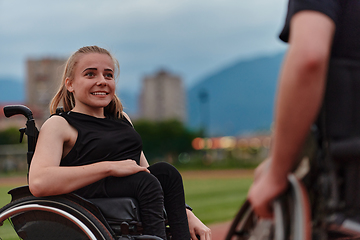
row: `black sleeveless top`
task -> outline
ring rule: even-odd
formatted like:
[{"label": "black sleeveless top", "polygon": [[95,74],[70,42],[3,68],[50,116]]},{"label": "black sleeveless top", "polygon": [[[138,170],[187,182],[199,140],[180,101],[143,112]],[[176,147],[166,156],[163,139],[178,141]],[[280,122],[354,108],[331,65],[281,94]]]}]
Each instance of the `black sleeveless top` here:
[{"label": "black sleeveless top", "polygon": [[142,149],[142,143],[140,135],[135,130],[129,121],[124,117],[118,119],[114,119],[109,117],[103,118],[98,118],[88,115],[76,112],[67,112],[59,113],[59,115],[66,119],[66,121],[78,131],[78,136],[74,146],[71,150],[61,161],[60,166],[77,166],[90,164],[103,161],[117,161],[129,159],[133,159],[140,165],[140,156]]}]

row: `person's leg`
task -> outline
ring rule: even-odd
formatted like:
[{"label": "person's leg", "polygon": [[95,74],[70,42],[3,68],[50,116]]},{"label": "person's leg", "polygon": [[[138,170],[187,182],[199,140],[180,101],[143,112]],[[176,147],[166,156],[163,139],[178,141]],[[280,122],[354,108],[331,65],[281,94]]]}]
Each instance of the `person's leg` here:
[{"label": "person's leg", "polygon": [[163,213],[164,201],[163,192],[160,183],[153,175],[146,172],[138,172],[136,174],[120,178],[112,177],[106,178],[105,185],[107,197],[132,197],[138,200],[140,209],[140,215],[144,230],[144,234],[153,235],[166,239],[165,226]]},{"label": "person's leg", "polygon": [[153,175],[159,180],[163,189],[164,195],[164,201],[165,209],[167,213],[168,219],[173,240],[189,240],[190,236],[187,215],[186,216],[185,200],[183,184],[182,178],[180,174],[175,167],[169,164],[164,162],[160,162],[152,165],[148,168]]}]

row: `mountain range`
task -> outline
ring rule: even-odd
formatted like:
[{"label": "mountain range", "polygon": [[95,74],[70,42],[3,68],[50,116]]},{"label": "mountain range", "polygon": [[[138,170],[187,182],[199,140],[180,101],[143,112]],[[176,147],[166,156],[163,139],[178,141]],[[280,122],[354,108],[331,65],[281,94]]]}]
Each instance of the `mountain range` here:
[{"label": "mountain range", "polygon": [[[189,128],[196,129],[203,128],[208,136],[222,136],[226,135],[233,136],[241,135],[249,133],[269,131],[272,122],[274,98],[276,89],[276,84],[284,52],[276,54],[258,57],[246,60],[239,60],[201,79],[194,85],[187,89],[187,124]],[[0,104],[15,103],[20,103],[25,101],[25,87],[22,81],[16,79],[4,78],[0,78]],[[126,111],[130,116],[136,115],[138,107],[137,101],[138,93],[126,92],[122,92],[118,94],[122,101]]]},{"label": "mountain range", "polygon": [[188,125],[192,128],[203,128],[209,136],[221,136],[225,135],[234,136],[241,135],[249,133],[269,131],[272,124],[274,99],[279,71],[284,54],[283,52],[269,56],[265,56],[247,60],[240,60],[231,65],[204,78],[188,90],[187,102],[188,112]]}]

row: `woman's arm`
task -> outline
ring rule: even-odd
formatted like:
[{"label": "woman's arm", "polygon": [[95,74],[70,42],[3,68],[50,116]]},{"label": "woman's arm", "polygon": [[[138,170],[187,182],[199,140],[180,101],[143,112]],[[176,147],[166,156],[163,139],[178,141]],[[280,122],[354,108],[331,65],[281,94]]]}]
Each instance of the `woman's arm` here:
[{"label": "woman's arm", "polygon": [[36,148],[29,172],[29,184],[30,190],[34,196],[42,196],[57,195],[71,192],[88,185],[108,176],[114,176],[121,177],[130,175],[140,171],[149,171],[144,167],[138,166],[135,161],[129,160],[112,162],[101,162],[83,166],[65,167],[59,166],[62,158],[64,145],[70,140],[71,132],[71,126],[61,117],[54,116],[47,120],[41,129]]}]

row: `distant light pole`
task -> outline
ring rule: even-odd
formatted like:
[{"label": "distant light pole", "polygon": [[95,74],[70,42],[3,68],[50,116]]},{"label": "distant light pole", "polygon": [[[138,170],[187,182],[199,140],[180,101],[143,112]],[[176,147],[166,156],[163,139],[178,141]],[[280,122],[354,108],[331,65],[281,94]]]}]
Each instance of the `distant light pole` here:
[{"label": "distant light pole", "polygon": [[201,116],[202,120],[201,122],[204,133],[204,137],[209,137],[210,133],[209,128],[210,130],[210,112],[209,95],[207,90],[205,89],[203,89],[199,91],[199,95],[198,95],[200,102]]}]

